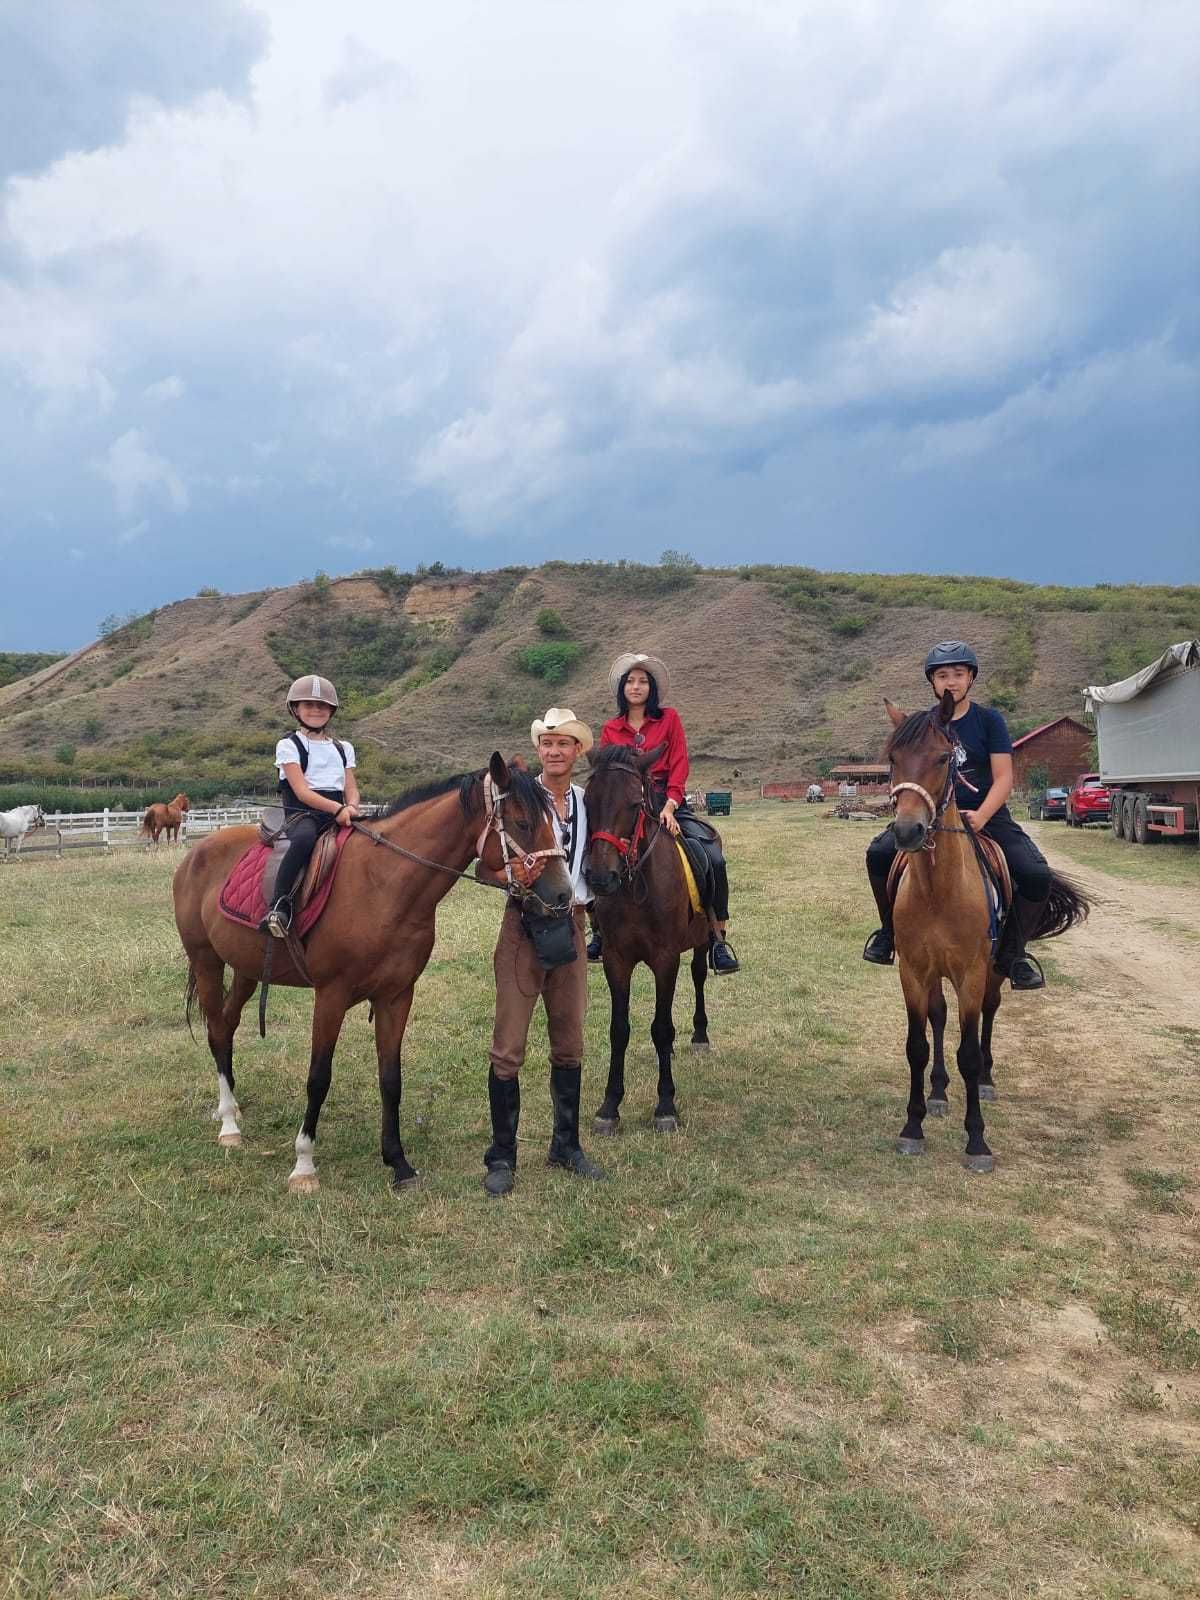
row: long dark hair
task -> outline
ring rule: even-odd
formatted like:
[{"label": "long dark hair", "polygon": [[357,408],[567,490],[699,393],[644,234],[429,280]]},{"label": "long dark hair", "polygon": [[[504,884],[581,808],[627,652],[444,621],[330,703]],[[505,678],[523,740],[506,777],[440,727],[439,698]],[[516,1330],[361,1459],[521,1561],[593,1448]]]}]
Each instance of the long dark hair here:
[{"label": "long dark hair", "polygon": [[645,672],[650,684],[650,692],[644,707],[645,717],[659,718],[663,709],[660,704],[657,679],[643,667],[635,665],[629,668],[621,677],[618,684],[616,698],[619,715],[627,716],[629,708],[625,692],[627,678],[633,670]]}]

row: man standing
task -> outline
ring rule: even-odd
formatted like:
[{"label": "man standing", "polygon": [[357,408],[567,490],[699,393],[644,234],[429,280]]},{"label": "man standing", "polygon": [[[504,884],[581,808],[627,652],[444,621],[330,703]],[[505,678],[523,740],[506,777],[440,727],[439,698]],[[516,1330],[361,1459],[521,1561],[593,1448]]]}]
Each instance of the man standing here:
[{"label": "man standing", "polygon": [[531,725],[531,739],[542,764],[541,782],[551,796],[556,841],[563,850],[575,897],[571,918],[573,953],[563,964],[544,967],[524,926],[519,903],[510,901],[504,912],[494,958],[497,998],[488,1078],[493,1141],[485,1154],[485,1189],[493,1198],[509,1194],[514,1188],[520,1103],[519,1073],[525,1054],[529,1027],[539,995],[546,1009],[550,1050],[553,1129],[547,1164],[593,1180],[607,1176],[582,1150],[579,1139],[580,1076],[587,991],[584,909],[588,896],[582,877],[587,825],[583,790],[571,781],[574,763],[593,746],[593,732],[568,709],[553,707]]}]

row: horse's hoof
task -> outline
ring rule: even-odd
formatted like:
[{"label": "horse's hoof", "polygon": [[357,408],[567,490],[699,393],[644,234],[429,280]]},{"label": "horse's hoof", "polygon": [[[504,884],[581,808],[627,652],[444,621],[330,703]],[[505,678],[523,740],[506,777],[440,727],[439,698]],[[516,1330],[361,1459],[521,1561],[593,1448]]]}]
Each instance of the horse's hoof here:
[{"label": "horse's hoof", "polygon": [[997,1100],[997,1092],[994,1084],[979,1084],[979,1097],[981,1101],[993,1102]]},{"label": "horse's hoof", "polygon": [[927,1103],[927,1111],[929,1115],[938,1118],[945,1118],[949,1113],[949,1102],[945,1099],[930,1099]]},{"label": "horse's hoof", "polygon": [[318,1175],[314,1174],[289,1175],[288,1184],[289,1192],[293,1194],[309,1194],[316,1193],[320,1187]]},{"label": "horse's hoof", "polygon": [[710,1041],[706,1039],[700,1040],[691,1040],[691,1048],[695,1051],[709,1051],[712,1047]]},{"label": "horse's hoof", "polygon": [[422,1175],[418,1172],[414,1172],[408,1176],[401,1178],[393,1178],[391,1186],[393,1191],[398,1193],[422,1187]]},{"label": "horse's hoof", "polygon": [[921,1156],[925,1154],[925,1143],[923,1138],[919,1139],[900,1137],[896,1143],[896,1150],[898,1154],[906,1156]]},{"label": "horse's hoof", "polygon": [[610,1119],[597,1115],[593,1121],[593,1131],[594,1135],[605,1137],[617,1135],[620,1131],[621,1121],[619,1115]]},{"label": "horse's hoof", "polygon": [[228,1148],[240,1148],[243,1142],[240,1132],[234,1132],[232,1133],[223,1133],[219,1135],[218,1142],[221,1147]]},{"label": "horse's hoof", "polygon": [[653,1119],[653,1128],[656,1133],[673,1133],[678,1132],[679,1126],[677,1117],[673,1115],[667,1116],[661,1116],[655,1115]]},{"label": "horse's hoof", "polygon": [[980,1174],[990,1173],[994,1170],[995,1158],[991,1153],[974,1155],[964,1153],[962,1160],[963,1167],[970,1172]]}]

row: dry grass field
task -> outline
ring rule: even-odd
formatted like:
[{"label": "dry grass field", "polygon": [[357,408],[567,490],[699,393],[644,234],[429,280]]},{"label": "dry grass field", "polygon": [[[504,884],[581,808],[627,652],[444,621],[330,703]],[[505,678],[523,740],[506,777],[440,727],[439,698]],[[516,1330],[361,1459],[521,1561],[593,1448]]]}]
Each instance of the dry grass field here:
[{"label": "dry grass field", "polygon": [[[318,1141],[321,1193],[301,1200],[285,1192],[306,1077],[309,997],[273,991],[268,1039],[244,1025],[237,1062],[245,1145],[217,1148],[212,1064],[182,1022],[185,971],[169,913],[173,851],[25,861],[0,869],[0,1264],[0,1594],[9,1597],[418,1597],[736,1600],[740,1597],[1185,1597],[1200,1590],[1200,1355],[1195,1104],[1200,1086],[1200,1005],[1195,988],[1198,857],[1177,846],[1138,853],[1103,836],[1034,830],[1099,899],[1091,923],[1048,949],[1048,991],[1006,999],[996,1024],[998,1103],[986,1109],[996,1173],[974,1178],[960,1168],[962,1091],[952,1078],[953,1118],[927,1125],[928,1156],[907,1163],[892,1153],[908,1089],[898,977],[858,960],[871,906],[860,864],[868,830],[803,805],[739,807],[726,828],[742,974],[710,989],[712,1054],[677,1056],[681,1134],[654,1135],[647,984],[640,986],[623,1135],[592,1147],[613,1180],[587,1189],[541,1165],[550,1112],[540,1035],[527,1062],[518,1192],[499,1205],[481,1192],[494,900],[461,885],[447,900],[408,1036],[403,1134],[424,1186],[396,1197],[380,1166],[373,1054],[364,1011],[348,1018]],[[607,995],[593,970],[584,1103],[598,1103],[606,1063]]]}]

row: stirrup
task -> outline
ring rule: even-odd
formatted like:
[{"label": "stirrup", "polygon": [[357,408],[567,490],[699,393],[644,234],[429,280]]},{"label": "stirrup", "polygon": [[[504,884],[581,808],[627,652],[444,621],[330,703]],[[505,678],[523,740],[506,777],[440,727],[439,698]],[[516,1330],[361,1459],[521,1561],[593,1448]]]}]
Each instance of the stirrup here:
[{"label": "stirrup", "polygon": [[[1012,989],[1018,991],[1030,991],[1045,988],[1045,978],[1038,961],[1026,952],[1016,956],[1011,961],[1007,975]],[[1024,969],[1019,976],[1018,969]]]},{"label": "stirrup", "polygon": [[264,923],[265,931],[277,938],[286,939],[291,929],[293,912],[290,903],[285,899],[280,899],[270,909]]},{"label": "stirrup", "polygon": [[[710,937],[708,956],[709,966],[715,975],[730,975],[740,970],[740,964],[735,952],[724,938]],[[718,951],[724,952],[725,959],[724,964],[718,960]]]},{"label": "stirrup", "polygon": [[880,927],[868,939],[863,947],[862,959],[873,964],[892,965],[895,959],[894,936],[889,936],[886,929]]}]

